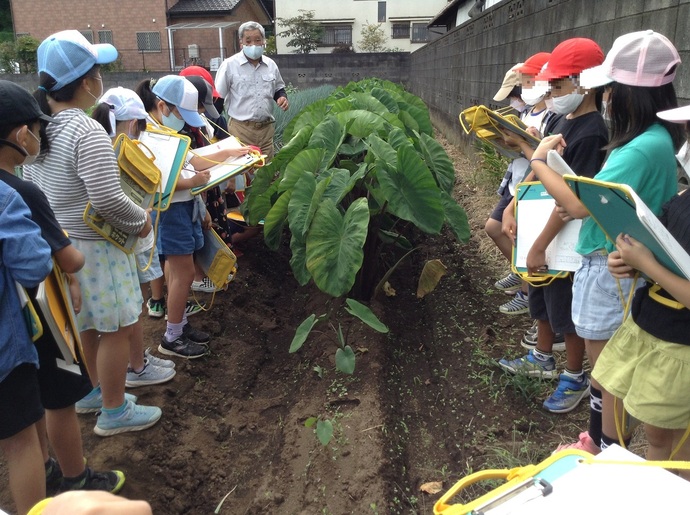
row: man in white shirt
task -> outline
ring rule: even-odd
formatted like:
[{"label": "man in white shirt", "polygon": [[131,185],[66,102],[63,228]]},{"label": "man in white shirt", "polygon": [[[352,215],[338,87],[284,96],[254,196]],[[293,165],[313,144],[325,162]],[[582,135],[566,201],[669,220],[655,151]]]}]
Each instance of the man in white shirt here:
[{"label": "man in white shirt", "polygon": [[263,153],[272,158],[274,153],[273,146],[274,126],[275,120],[272,114],[274,101],[284,111],[288,109],[289,105],[284,83],[277,66],[273,60],[263,55],[265,43],[265,30],[260,24],[250,21],[241,25],[238,31],[241,49],[238,53],[223,61],[216,74],[216,89],[224,98],[228,116],[228,131],[245,144],[260,147]]}]

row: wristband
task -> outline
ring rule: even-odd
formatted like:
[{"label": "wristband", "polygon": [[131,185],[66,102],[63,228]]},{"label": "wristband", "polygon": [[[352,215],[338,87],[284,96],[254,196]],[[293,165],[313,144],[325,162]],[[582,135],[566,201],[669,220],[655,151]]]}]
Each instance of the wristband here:
[{"label": "wristband", "polygon": [[530,165],[531,166],[534,161],[544,162],[542,163],[547,164],[547,161],[545,159],[539,158],[534,158],[529,161]]}]

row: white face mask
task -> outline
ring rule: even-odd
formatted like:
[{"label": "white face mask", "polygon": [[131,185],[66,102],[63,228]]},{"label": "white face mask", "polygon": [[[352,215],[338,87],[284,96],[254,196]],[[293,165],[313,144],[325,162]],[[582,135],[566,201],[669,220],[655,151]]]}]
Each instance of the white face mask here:
[{"label": "white face mask", "polygon": [[521,113],[525,110],[526,106],[526,104],[521,100],[513,98],[511,98],[510,102],[510,106],[517,111]]},{"label": "white face mask", "polygon": [[20,150],[26,156],[24,160],[21,164],[21,166],[29,165],[33,164],[40,153],[40,139],[33,132],[29,130],[28,132],[38,143],[39,151],[34,155],[29,154],[25,148],[20,145],[11,145]]},{"label": "white face mask", "polygon": [[248,59],[257,60],[261,58],[263,53],[263,45],[246,45],[241,48]]},{"label": "white face mask", "polygon": [[572,93],[558,97],[553,97],[553,111],[559,114],[567,115],[577,110],[584,98],[584,94]]},{"label": "white face mask", "polygon": [[531,89],[522,90],[521,96],[522,100],[529,106],[534,106],[540,103],[545,97],[545,93],[541,93],[537,90]]},{"label": "white face mask", "polygon": [[549,111],[554,112],[553,103],[553,99],[550,97],[544,100],[546,106]]}]

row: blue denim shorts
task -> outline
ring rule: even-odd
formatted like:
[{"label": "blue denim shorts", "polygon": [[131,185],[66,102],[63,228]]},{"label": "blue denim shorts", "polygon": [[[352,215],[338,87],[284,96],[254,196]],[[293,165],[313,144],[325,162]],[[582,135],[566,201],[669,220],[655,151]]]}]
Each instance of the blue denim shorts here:
[{"label": "blue denim shorts", "polygon": [[[161,267],[157,245],[154,244],[153,248],[135,255],[137,267],[137,272],[140,284],[144,284],[163,276],[163,272]],[[153,255],[151,258],[151,250],[153,250]],[[149,259],[151,259],[151,262],[149,266]]]},{"label": "blue denim shorts", "polygon": [[171,203],[169,209],[160,213],[159,232],[158,241],[160,254],[164,256],[169,255],[190,255],[203,247],[204,240],[200,220],[193,221],[194,207],[195,200],[190,201]]},{"label": "blue denim shorts", "polygon": [[593,340],[609,340],[624,320],[624,307],[633,285],[632,279],[616,280],[609,272],[607,266],[607,254],[596,252],[583,257],[581,267],[575,272],[573,285],[572,318],[578,335],[583,338]]}]

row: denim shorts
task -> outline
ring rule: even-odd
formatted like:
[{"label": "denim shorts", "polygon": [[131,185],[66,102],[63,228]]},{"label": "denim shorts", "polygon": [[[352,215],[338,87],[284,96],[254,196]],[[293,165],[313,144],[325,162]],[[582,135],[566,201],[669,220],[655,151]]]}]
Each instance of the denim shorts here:
[{"label": "denim shorts", "polygon": [[[153,248],[135,255],[137,267],[137,272],[140,284],[144,284],[163,276],[163,272],[161,268],[157,245],[154,244]],[[151,256],[151,250],[153,250],[153,256]],[[149,259],[151,259],[151,262],[149,266]]]},{"label": "denim shorts", "polygon": [[161,255],[190,255],[203,247],[204,240],[200,220],[193,222],[194,206],[195,200],[171,203],[169,209],[160,213],[159,232],[158,240],[159,242],[159,251]]},{"label": "denim shorts", "polygon": [[632,279],[622,279],[617,281],[609,272],[607,266],[607,255],[598,251],[583,257],[581,266],[575,273],[573,285],[572,318],[575,325],[576,332],[580,337],[591,340],[608,340],[623,322],[624,318],[624,307],[630,294],[630,290],[633,285]]}]

